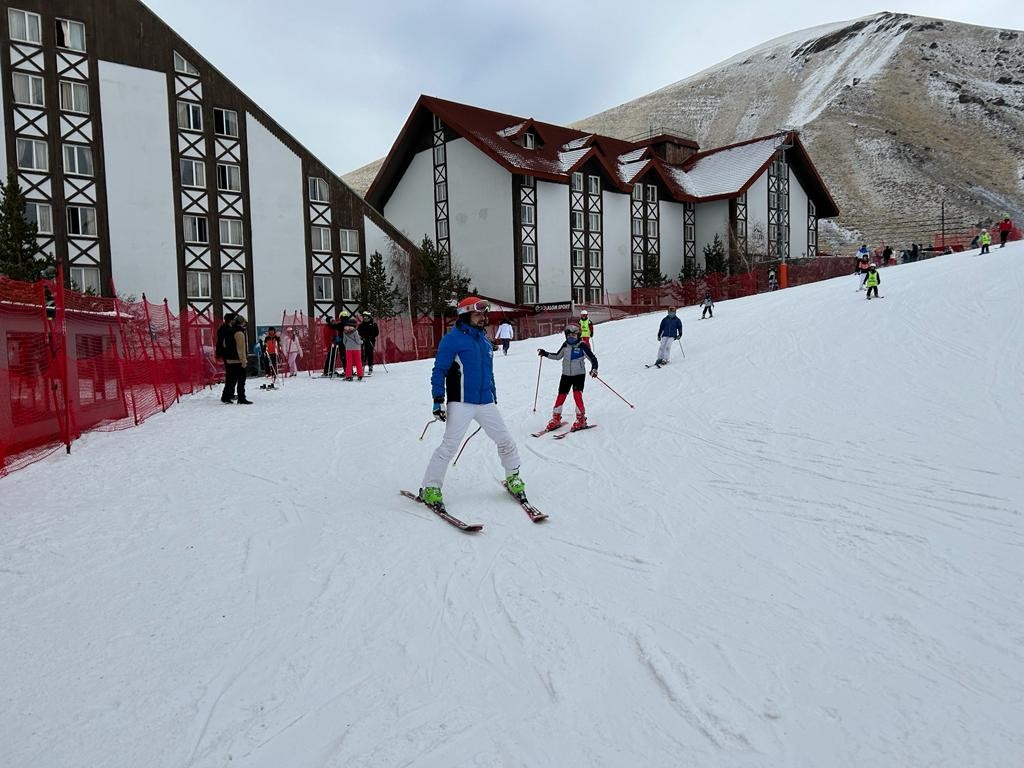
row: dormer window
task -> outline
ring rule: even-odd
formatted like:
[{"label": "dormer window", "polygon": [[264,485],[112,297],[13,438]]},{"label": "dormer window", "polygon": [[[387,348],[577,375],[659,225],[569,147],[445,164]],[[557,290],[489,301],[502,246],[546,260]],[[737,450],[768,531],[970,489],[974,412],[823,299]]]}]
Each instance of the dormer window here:
[{"label": "dormer window", "polygon": [[526,132],[523,137],[523,144],[525,148],[530,149],[536,149],[536,136],[531,132]]}]

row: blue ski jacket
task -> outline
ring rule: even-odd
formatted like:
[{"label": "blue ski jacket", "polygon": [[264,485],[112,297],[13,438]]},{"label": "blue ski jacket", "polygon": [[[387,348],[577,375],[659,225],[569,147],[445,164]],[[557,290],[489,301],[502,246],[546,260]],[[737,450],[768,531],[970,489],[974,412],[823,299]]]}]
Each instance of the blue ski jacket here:
[{"label": "blue ski jacket", "polygon": [[482,330],[460,322],[455,325],[442,339],[438,347],[431,376],[433,402],[444,402],[446,395],[448,402],[463,402],[475,404],[496,403],[496,391],[493,373],[493,344]]},{"label": "blue ski jacket", "polygon": [[676,316],[667,316],[661,320],[658,333],[658,339],[669,336],[676,338],[681,338],[682,328],[681,320]]}]

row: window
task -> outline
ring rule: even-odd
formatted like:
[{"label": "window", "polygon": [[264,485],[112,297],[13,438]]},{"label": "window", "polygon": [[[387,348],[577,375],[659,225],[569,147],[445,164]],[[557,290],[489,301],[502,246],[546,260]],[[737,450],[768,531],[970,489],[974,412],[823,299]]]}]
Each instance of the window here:
[{"label": "window", "polygon": [[636,218],[632,218],[632,232],[633,236],[642,236],[644,232],[644,223],[642,219]]},{"label": "window", "polygon": [[521,186],[529,188],[534,188],[536,185],[536,180],[534,177],[525,175],[521,177]]},{"label": "window", "polygon": [[600,231],[601,227],[601,217],[599,213],[588,213],[588,224],[590,231],[595,232]]},{"label": "window", "polygon": [[432,123],[434,132],[441,131],[443,128],[443,124],[439,116],[433,113],[432,118]]},{"label": "window", "polygon": [[441,181],[436,183],[435,184],[435,201],[442,201],[447,200],[447,185],[445,181]]},{"label": "window", "polygon": [[642,201],[643,199],[643,184],[633,184],[632,197],[633,200]]},{"label": "window", "polygon": [[647,201],[651,202],[657,200],[657,187],[654,185],[647,185]]},{"label": "window", "polygon": [[588,193],[594,195],[601,193],[600,176],[588,176]]},{"label": "window", "polygon": [[575,268],[582,268],[584,265],[584,250],[581,248],[574,248],[572,251],[572,266]]},{"label": "window", "polygon": [[314,300],[319,302],[324,301],[333,301],[334,294],[333,291],[333,282],[331,276],[326,276],[314,275],[313,280]]},{"label": "window", "polygon": [[449,224],[447,218],[443,218],[437,221],[437,234],[439,238],[447,238],[449,235]]},{"label": "window", "polygon": [[56,24],[56,38],[58,47],[70,49],[84,52],[86,48],[85,26],[83,23],[64,19],[57,19]]},{"label": "window", "polygon": [[572,191],[583,191],[583,174],[578,172],[572,173]]},{"label": "window", "polygon": [[181,185],[185,187],[200,188],[205,188],[206,184],[205,173],[205,164],[201,161],[181,158],[180,161]]},{"label": "window", "polygon": [[441,144],[434,147],[433,151],[434,165],[441,165],[445,163],[445,146]]},{"label": "window", "polygon": [[34,202],[26,202],[25,207],[25,219],[30,223],[36,223],[38,233],[43,234],[53,234],[52,208],[49,204]]},{"label": "window", "polygon": [[13,94],[15,103],[35,106],[44,106],[44,82],[42,77],[16,72],[13,75]]},{"label": "window", "polygon": [[174,52],[173,60],[174,62],[174,70],[177,72],[194,76],[199,76],[199,70],[177,52]]},{"label": "window", "polygon": [[240,166],[233,164],[217,164],[217,171],[218,190],[222,191],[241,192],[241,179]]},{"label": "window", "polygon": [[589,267],[592,269],[600,269],[602,264],[602,253],[598,250],[589,250]]},{"label": "window", "polygon": [[635,271],[641,271],[643,268],[643,254],[639,253],[632,253],[632,269]]},{"label": "window", "polygon": [[341,285],[341,301],[354,301],[356,297],[359,287],[359,279],[352,277],[342,277],[340,281]]},{"label": "window", "polygon": [[329,191],[327,183],[324,179],[316,177],[311,177],[308,179],[309,197],[310,201],[315,202],[329,202]]},{"label": "window", "polygon": [[521,259],[523,265],[534,265],[536,262],[536,249],[534,245],[530,244],[523,244],[521,247]]},{"label": "window", "polygon": [[584,215],[582,211],[571,211],[571,228],[574,230],[584,230]]},{"label": "window", "polygon": [[221,218],[219,222],[220,236],[220,241],[221,245],[234,246],[242,246],[244,241],[243,226],[243,222],[238,219]]},{"label": "window", "polygon": [[222,272],[222,297],[226,300],[240,300],[245,299],[245,287],[244,274],[240,272]]},{"label": "window", "polygon": [[72,112],[87,114],[89,113],[89,99],[88,86],[82,83],[67,81],[60,81],[59,85],[60,91],[60,106],[62,110]]},{"label": "window", "polygon": [[311,232],[312,250],[329,252],[331,249],[331,231],[328,227],[316,226],[311,226]]},{"label": "window", "polygon": [[534,225],[535,221],[535,208],[533,205],[525,204],[520,205],[521,223],[523,225]]},{"label": "window", "polygon": [[695,226],[692,224],[686,224],[684,227],[684,240],[687,242],[693,242],[695,239]]},{"label": "window", "polygon": [[523,304],[535,304],[537,301],[537,290],[536,286],[528,284],[523,284]]},{"label": "window", "polygon": [[779,207],[778,202],[778,195],[775,191],[771,191],[768,196],[769,202],[769,209],[776,209]]},{"label": "window", "polygon": [[200,216],[187,214],[183,216],[184,234],[185,241],[191,243],[208,243],[209,239],[208,230],[208,223],[205,216]]},{"label": "window", "polygon": [[536,145],[536,138],[534,134],[530,132],[524,133],[524,147],[528,149],[535,149]]},{"label": "window", "polygon": [[67,206],[67,218],[68,234],[76,236],[98,237],[97,220],[95,208],[87,206]]},{"label": "window", "polygon": [[600,304],[602,299],[602,291],[599,287],[594,287],[589,290],[591,304]]},{"label": "window", "polygon": [[95,267],[88,267],[71,265],[69,271],[69,276],[74,290],[84,293],[95,295],[101,295],[101,283],[100,270]]},{"label": "window", "polygon": [[179,129],[193,131],[203,131],[202,109],[201,104],[182,101],[177,101],[177,124]]},{"label": "window", "polygon": [[214,130],[217,135],[232,137],[239,137],[239,129],[237,113],[232,110],[218,108],[214,108]]},{"label": "window", "polygon": [[647,221],[647,238],[658,238],[658,220],[652,219]]},{"label": "window", "polygon": [[47,144],[43,141],[19,138],[16,140],[17,160],[18,168],[28,170],[49,171]]},{"label": "window", "polygon": [[63,144],[64,170],[66,174],[89,176],[94,176],[93,156],[92,148],[86,145]]},{"label": "window", "polygon": [[359,253],[359,234],[358,230],[350,229],[340,229],[339,233],[340,249],[342,253]]},{"label": "window", "polygon": [[583,287],[577,287],[572,289],[574,303],[578,304],[584,304],[585,295]]},{"label": "window", "polygon": [[15,9],[9,9],[8,13],[9,21],[9,32],[12,40],[37,44],[41,44],[41,16],[37,14]]},{"label": "window", "polygon": [[186,293],[188,298],[199,299],[206,299],[211,298],[211,277],[209,272],[190,270],[186,276]]}]

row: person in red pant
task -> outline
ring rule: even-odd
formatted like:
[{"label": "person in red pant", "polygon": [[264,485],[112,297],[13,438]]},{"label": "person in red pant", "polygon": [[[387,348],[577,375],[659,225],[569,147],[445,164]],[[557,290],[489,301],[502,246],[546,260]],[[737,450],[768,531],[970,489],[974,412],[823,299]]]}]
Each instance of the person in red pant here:
[{"label": "person in red pant", "polygon": [[342,345],[345,351],[345,381],[352,381],[353,371],[357,373],[359,381],[363,380],[362,341],[357,332],[357,328],[354,318],[345,322],[342,334]]},{"label": "person in red pant", "polygon": [[999,223],[998,228],[1000,236],[1000,248],[1004,247],[1013,228],[1013,225],[1009,215],[1004,215],[1003,220]]},{"label": "person in red pant", "polygon": [[597,377],[598,361],[588,345],[584,344],[580,334],[580,327],[571,322],[564,330],[565,341],[556,353],[549,353],[542,349],[537,350],[539,356],[562,361],[562,372],[551,418],[545,429],[549,431],[556,429],[563,424],[561,416],[563,404],[572,389],[577,417],[572,426],[573,431],[587,427],[583,394],[586,376],[585,359],[589,359],[591,365],[590,376]]}]

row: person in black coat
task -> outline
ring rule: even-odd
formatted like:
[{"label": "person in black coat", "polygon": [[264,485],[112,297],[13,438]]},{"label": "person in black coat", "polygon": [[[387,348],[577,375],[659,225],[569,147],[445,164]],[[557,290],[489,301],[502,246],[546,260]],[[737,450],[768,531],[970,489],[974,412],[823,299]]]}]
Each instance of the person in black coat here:
[{"label": "person in black coat", "polygon": [[361,314],[361,321],[357,329],[359,335],[362,340],[362,354],[363,364],[367,371],[367,375],[372,374],[373,370],[375,345],[379,334],[379,327],[373,319],[370,311],[363,311]]},{"label": "person in black coat", "polygon": [[227,361],[234,351],[234,335],[235,329],[233,325],[236,315],[229,312],[224,315],[222,324],[217,329],[215,348],[215,357],[225,365],[225,388],[222,394],[222,401],[229,402],[235,397],[235,381],[231,382],[230,392],[228,388]]}]

